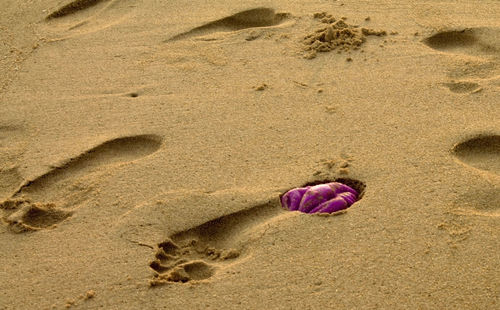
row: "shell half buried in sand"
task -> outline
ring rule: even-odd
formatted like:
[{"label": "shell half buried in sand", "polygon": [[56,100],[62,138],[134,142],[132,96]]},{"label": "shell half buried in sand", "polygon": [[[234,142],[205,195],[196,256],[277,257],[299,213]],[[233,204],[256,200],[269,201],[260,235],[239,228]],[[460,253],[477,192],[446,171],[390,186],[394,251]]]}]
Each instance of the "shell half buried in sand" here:
[{"label": "shell half buried in sand", "polygon": [[282,207],[291,211],[298,211],[311,214],[316,213],[331,213],[346,209],[358,200],[358,192],[354,189],[344,184],[337,182],[332,182],[328,183],[296,188],[285,193],[280,199]]}]

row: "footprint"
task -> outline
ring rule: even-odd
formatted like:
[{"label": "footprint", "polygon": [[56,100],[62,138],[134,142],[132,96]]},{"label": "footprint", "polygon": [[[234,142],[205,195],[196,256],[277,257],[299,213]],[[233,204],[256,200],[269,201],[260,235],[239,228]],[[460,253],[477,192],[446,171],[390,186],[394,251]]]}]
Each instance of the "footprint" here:
[{"label": "footprint", "polygon": [[75,158],[70,159],[62,165],[35,179],[25,182],[14,195],[14,197],[24,196],[28,196],[37,200],[41,200],[55,190],[60,189],[61,186],[65,187],[68,184],[67,179],[75,179],[98,169],[103,166],[125,162],[129,162],[153,153],[158,150],[161,145],[161,138],[154,135],[141,135],[119,138],[108,141],[93,148]]},{"label": "footprint", "polygon": [[500,217],[500,188],[494,184],[485,184],[481,187],[476,185],[460,196],[458,198],[454,205],[455,209],[453,212],[457,214],[473,216],[474,215],[494,217]]},{"label": "footprint", "polygon": [[207,279],[213,276],[216,270],[227,266],[243,255],[248,244],[254,238],[258,238],[260,232],[269,220],[285,212],[279,206],[278,200],[214,219],[191,229],[171,235],[167,240],[158,244],[155,260],[148,265],[156,272],[151,284],[156,285],[172,282],[184,282]]},{"label": "footprint", "polygon": [[[481,58],[469,59],[463,64],[458,65],[450,70],[449,74],[450,78],[455,79],[469,78],[476,79],[483,79],[483,86],[488,87],[488,79],[494,78],[498,73],[498,68],[497,61],[500,54],[500,29],[482,27],[484,28],[468,28],[460,30],[454,30],[439,32],[423,40],[425,44],[433,49],[449,53],[462,54],[473,56],[482,56]],[[467,93],[476,93],[484,89],[478,83],[462,80],[442,84],[452,92],[460,94]]]},{"label": "footprint", "polygon": [[274,9],[268,8],[256,8],[237,13],[233,15],[211,22],[174,36],[166,40],[166,42],[171,41],[190,38],[191,37],[205,35],[216,32],[229,32],[249,28],[277,26],[289,18],[289,14],[285,13],[275,13]]},{"label": "footprint", "polygon": [[31,230],[36,230],[52,226],[70,216],[72,212],[56,208],[51,201],[65,197],[65,191],[74,184],[74,180],[99,170],[103,167],[132,161],[151,154],[158,150],[161,145],[161,138],[154,135],[139,135],[114,139],[101,144],[74,158],[38,177],[33,180],[27,181],[9,199],[3,203],[3,219],[8,225],[27,227]]},{"label": "footprint", "polygon": [[60,36],[63,35],[62,39],[71,37],[75,35],[90,33],[105,29],[111,26],[119,23],[128,17],[131,6],[130,4],[131,0],[74,0],[56,9],[45,18],[47,24],[45,29],[48,33],[55,32],[54,35]]},{"label": "footprint", "polygon": [[453,147],[452,152],[462,163],[479,169],[497,174],[500,174],[500,135],[481,135],[479,136],[457,144]]},{"label": "footprint", "polygon": [[445,52],[454,53],[466,54],[475,56],[479,55],[488,56],[498,56],[500,52],[500,30],[493,28],[468,28],[461,30],[454,30],[439,32],[423,40],[425,44],[434,49]]},{"label": "footprint", "polygon": [[469,93],[475,93],[481,91],[482,89],[478,83],[465,81],[452,81],[454,82],[443,83],[442,85],[448,88],[451,92],[460,94]]},{"label": "footprint", "polygon": [[46,19],[49,20],[55,18],[60,18],[69,15],[78,13],[86,10],[87,9],[109,1],[110,0],[75,0],[57,9],[47,16]]}]

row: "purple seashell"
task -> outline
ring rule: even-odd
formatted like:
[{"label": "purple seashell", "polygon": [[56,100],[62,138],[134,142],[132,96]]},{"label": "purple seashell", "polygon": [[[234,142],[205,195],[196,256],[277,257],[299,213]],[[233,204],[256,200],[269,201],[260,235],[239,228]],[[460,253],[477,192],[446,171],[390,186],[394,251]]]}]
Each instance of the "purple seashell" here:
[{"label": "purple seashell", "polygon": [[352,205],[355,201],[356,203],[357,197],[355,196],[358,196],[350,192],[343,192],[345,193],[341,193],[336,197],[339,197],[343,199],[350,205]]},{"label": "purple seashell", "polygon": [[310,187],[310,186],[302,188],[298,188],[291,190],[286,193],[281,197],[281,201],[282,207],[291,211],[297,210],[299,207],[300,202],[302,198],[306,192]]},{"label": "purple seashell", "polygon": [[315,207],[322,203],[331,199],[335,197],[335,191],[329,183],[323,184],[312,186],[303,196],[298,210],[307,213]]},{"label": "purple seashell", "polygon": [[281,198],[282,207],[291,211],[297,210],[306,213],[330,213],[345,209],[357,201],[358,194],[356,190],[344,184],[335,182],[328,183],[293,189],[284,194]]},{"label": "purple seashell", "polygon": [[350,187],[342,183],[336,182],[331,182],[333,183],[328,183],[329,185],[333,187],[335,192],[337,195],[344,192],[349,192],[353,194],[357,197],[358,195],[357,191]]},{"label": "purple seashell", "polygon": [[347,208],[350,206],[348,202],[342,198],[340,197],[336,197],[326,202],[325,202],[318,206],[312,211],[309,213],[331,213],[339,211]]}]

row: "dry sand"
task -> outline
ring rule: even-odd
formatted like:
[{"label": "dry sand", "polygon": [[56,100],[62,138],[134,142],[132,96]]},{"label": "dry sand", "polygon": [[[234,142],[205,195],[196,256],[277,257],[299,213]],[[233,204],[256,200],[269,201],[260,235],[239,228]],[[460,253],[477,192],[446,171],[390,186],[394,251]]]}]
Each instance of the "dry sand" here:
[{"label": "dry sand", "polygon": [[[500,307],[500,7],[499,1],[248,1],[244,3],[219,1],[94,0],[3,0],[0,15],[0,221],[0,309],[102,308],[115,309],[494,309]],[[312,181],[350,179],[366,186],[362,199],[336,216],[316,216],[282,210],[277,197],[286,190]]]}]

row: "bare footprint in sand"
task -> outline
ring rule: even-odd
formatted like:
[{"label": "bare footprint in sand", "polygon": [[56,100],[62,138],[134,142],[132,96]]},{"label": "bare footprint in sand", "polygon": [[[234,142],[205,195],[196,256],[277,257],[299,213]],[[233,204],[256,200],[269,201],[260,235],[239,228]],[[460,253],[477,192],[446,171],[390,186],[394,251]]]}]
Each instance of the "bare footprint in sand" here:
[{"label": "bare footprint in sand", "polygon": [[455,208],[454,213],[464,215],[473,216],[477,216],[500,217],[500,186],[493,184],[481,184],[483,186],[475,185],[458,197],[455,203]]},{"label": "bare footprint in sand", "polygon": [[48,20],[56,18],[60,18],[68,15],[82,13],[80,12],[92,11],[87,9],[94,7],[95,9],[99,4],[103,4],[110,1],[108,0],[74,0],[60,7],[48,15],[46,18]]},{"label": "bare footprint in sand", "polygon": [[154,260],[149,265],[156,273],[150,285],[156,285],[171,282],[187,282],[193,280],[202,280],[207,279],[214,275],[216,270],[231,264],[236,259],[241,257],[244,253],[247,245],[255,234],[266,222],[284,212],[280,207],[272,203],[268,203],[218,218],[207,222],[194,228],[171,235],[168,239],[160,243]]},{"label": "bare footprint in sand", "polygon": [[[72,186],[76,180],[99,170],[106,166],[129,162],[150,155],[159,149],[161,145],[161,138],[154,135],[140,135],[119,138],[108,141],[93,148],[38,177],[33,180],[29,180],[23,183],[10,199],[2,203],[1,207],[4,211],[3,218],[5,222],[11,226],[20,227],[25,229],[13,229],[17,231],[36,230],[51,227],[69,217],[73,212],[65,209],[56,207],[52,201],[64,198],[67,188]],[[66,207],[73,205],[75,201],[71,201]]]},{"label": "bare footprint in sand", "polygon": [[174,36],[166,40],[166,42],[190,38],[193,37],[201,36],[217,32],[230,32],[248,28],[267,27],[276,26],[282,23],[289,18],[289,14],[285,13],[275,13],[274,9],[268,8],[256,8],[254,9],[246,10],[227,17],[210,22]]},{"label": "bare footprint in sand", "polygon": [[130,10],[132,0],[72,0],[53,10],[45,19],[47,23],[47,31],[51,32],[55,31],[57,35],[62,35],[66,38],[82,34],[90,33],[105,29],[122,21],[127,18]]},{"label": "bare footprint in sand", "polygon": [[[452,152],[456,157],[459,162],[466,166],[481,170],[496,175],[500,174],[500,135],[482,135],[457,144],[453,147]],[[483,184],[472,184],[467,192],[462,194],[456,204],[462,214],[469,215],[500,216],[500,192],[497,181],[490,181],[488,177]]]},{"label": "bare footprint in sand", "polygon": [[500,33],[499,29],[489,28],[465,28],[467,29],[445,31],[439,32],[423,40],[423,42],[431,48],[441,51],[451,53],[465,54],[475,56],[479,55],[484,56],[500,56]]},{"label": "bare footprint in sand", "polygon": [[[467,28],[460,30],[452,30],[439,32],[423,40],[423,43],[436,50],[452,54],[459,54],[473,56],[477,59],[473,61],[470,60],[450,71],[450,78],[459,78],[488,79],[482,81],[494,87],[495,77],[498,73],[497,67],[498,59],[500,55],[500,29],[483,27],[485,28]],[[449,81],[451,82],[441,84],[453,92],[458,94],[477,93],[483,89],[479,84],[474,81]]]},{"label": "bare footprint in sand", "polygon": [[452,152],[459,161],[466,165],[495,174],[500,174],[500,135],[483,135],[476,137],[457,144],[453,147]]}]

